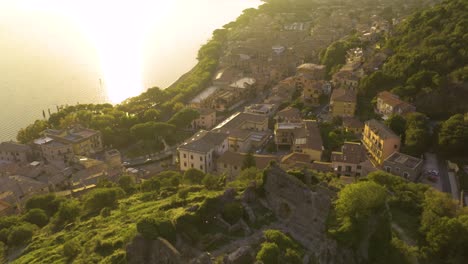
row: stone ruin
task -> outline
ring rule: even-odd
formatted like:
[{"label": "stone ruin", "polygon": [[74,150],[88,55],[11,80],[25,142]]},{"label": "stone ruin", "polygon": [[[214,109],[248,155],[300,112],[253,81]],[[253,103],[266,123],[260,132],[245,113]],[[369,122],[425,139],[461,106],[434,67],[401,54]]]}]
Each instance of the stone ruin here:
[{"label": "stone ruin", "polygon": [[353,253],[347,249],[339,248],[336,241],[327,236],[326,221],[332,204],[332,197],[336,194],[324,186],[318,185],[314,186],[314,191],[298,179],[293,176],[288,174],[277,166],[272,166],[266,170],[266,178],[264,185],[266,200],[267,204],[282,224],[282,229],[305,247],[308,251],[312,252],[319,263],[353,263]]}]

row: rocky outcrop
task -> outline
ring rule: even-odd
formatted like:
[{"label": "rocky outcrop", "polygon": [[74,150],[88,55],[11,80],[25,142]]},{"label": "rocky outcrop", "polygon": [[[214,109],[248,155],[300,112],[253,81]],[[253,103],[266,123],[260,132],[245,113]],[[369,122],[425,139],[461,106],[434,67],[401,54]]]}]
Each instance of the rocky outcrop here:
[{"label": "rocky outcrop", "polygon": [[312,190],[302,182],[293,176],[290,175],[278,167],[272,166],[266,172],[266,178],[264,184],[265,195],[268,206],[282,223],[283,229],[299,242],[307,249],[312,252],[319,263],[353,263],[353,254],[350,250],[339,248],[336,241],[327,236],[326,221],[331,207],[332,197],[336,194],[325,187],[318,185]]},{"label": "rocky outcrop", "polygon": [[127,260],[128,264],[182,264],[181,256],[178,250],[169,242],[163,238],[159,238],[155,240],[149,240],[138,234],[126,248],[127,254]]},{"label": "rocky outcrop", "polygon": [[253,263],[254,261],[254,253],[251,247],[249,246],[242,246],[235,251],[228,255],[224,258],[224,264],[238,264]]}]

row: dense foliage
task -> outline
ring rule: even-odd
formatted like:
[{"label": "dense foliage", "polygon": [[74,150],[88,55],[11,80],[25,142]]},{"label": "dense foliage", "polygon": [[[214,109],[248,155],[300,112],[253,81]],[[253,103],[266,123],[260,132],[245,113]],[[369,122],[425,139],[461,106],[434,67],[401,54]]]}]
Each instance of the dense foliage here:
[{"label": "dense foliage", "polygon": [[371,98],[380,90],[390,89],[405,100],[415,103],[420,111],[434,117],[446,117],[447,113],[453,113],[467,110],[467,105],[464,99],[467,93],[466,89],[467,71],[468,52],[465,44],[468,40],[468,21],[466,17],[468,10],[468,2],[462,0],[444,1],[444,2],[429,9],[416,13],[397,26],[395,31],[385,44],[385,48],[392,52],[382,70],[375,72],[361,81],[360,90],[362,94]]}]

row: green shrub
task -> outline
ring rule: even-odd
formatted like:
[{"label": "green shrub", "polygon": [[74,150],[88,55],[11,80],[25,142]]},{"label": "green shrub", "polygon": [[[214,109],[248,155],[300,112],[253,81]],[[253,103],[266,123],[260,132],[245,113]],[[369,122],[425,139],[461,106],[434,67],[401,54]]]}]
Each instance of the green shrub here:
[{"label": "green shrub", "polygon": [[287,248],[285,253],[284,256],[284,263],[293,264],[300,264],[304,263],[302,261],[301,254],[296,250],[289,248]]},{"label": "green shrub", "polygon": [[38,227],[42,227],[48,224],[49,220],[49,218],[44,210],[37,208],[35,208],[30,210],[23,216],[23,220],[32,224],[34,224],[38,226]]},{"label": "green shrub", "polygon": [[63,253],[68,259],[72,259],[76,257],[81,251],[81,247],[79,243],[77,241],[73,240],[70,240],[66,242],[63,247]]},{"label": "green shrub", "polygon": [[81,210],[81,206],[79,202],[76,200],[71,199],[61,204],[56,216],[55,221],[56,226],[60,226],[73,222],[77,219],[80,214]]},{"label": "green shrub", "polygon": [[141,184],[141,188],[143,192],[146,192],[159,191],[161,186],[161,182],[159,181],[157,177],[153,177],[145,181]]},{"label": "green shrub", "polygon": [[145,238],[153,240],[159,237],[161,237],[171,242],[175,242],[176,236],[175,229],[173,225],[169,220],[146,217],[141,220],[137,223],[137,228],[138,232],[142,234]]},{"label": "green shrub", "polygon": [[63,198],[57,197],[53,194],[49,193],[50,194],[40,195],[34,196],[27,201],[25,205],[25,209],[29,210],[37,208],[41,209],[45,211],[49,217],[53,216],[58,210],[60,206],[60,205],[64,200]]},{"label": "green shrub", "polygon": [[205,175],[206,174],[199,170],[194,168],[191,168],[184,172],[183,178],[186,183],[193,184],[201,184],[203,179]]},{"label": "green shrub", "polygon": [[127,194],[131,194],[134,193],[135,189],[135,181],[133,177],[132,176],[124,175],[125,176],[121,176],[118,181],[119,187],[121,187]]},{"label": "green shrub", "polygon": [[271,242],[277,244],[280,249],[285,250],[288,248],[296,249],[299,247],[298,244],[294,242],[291,238],[280,231],[278,230],[266,230],[265,232],[264,230],[264,235],[267,242]]},{"label": "green shrub", "polygon": [[12,227],[12,228],[8,236],[8,245],[11,246],[20,246],[28,243],[31,239],[33,235],[34,231],[34,226],[28,223],[26,225],[26,223],[21,225]]},{"label": "green shrub", "polygon": [[202,182],[206,189],[210,190],[214,190],[218,188],[219,186],[218,177],[214,175],[210,174],[206,174],[202,181]]},{"label": "green shrub", "polygon": [[118,203],[118,199],[124,196],[124,191],[120,188],[110,188],[108,189],[96,189],[87,194],[84,198],[84,207],[88,213],[96,213],[106,207],[112,208],[116,207]]},{"label": "green shrub", "polygon": [[269,242],[266,242],[262,243],[260,251],[257,253],[256,258],[259,261],[261,261],[266,264],[275,264],[279,263],[278,259],[280,255],[280,250],[278,246],[274,243]]},{"label": "green shrub", "polygon": [[242,206],[239,202],[233,202],[231,203],[226,203],[224,206],[223,210],[222,215],[224,219],[225,220],[231,224],[233,224],[243,217],[244,210]]},{"label": "green shrub", "polygon": [[21,222],[21,221],[19,217],[15,215],[16,216],[8,216],[0,217],[0,229],[7,229],[15,225],[19,225],[17,224]]}]

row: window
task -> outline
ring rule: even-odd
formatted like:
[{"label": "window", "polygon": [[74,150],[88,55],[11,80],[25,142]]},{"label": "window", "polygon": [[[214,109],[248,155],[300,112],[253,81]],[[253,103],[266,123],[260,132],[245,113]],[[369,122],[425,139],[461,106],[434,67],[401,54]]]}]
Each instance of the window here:
[{"label": "window", "polygon": [[361,165],[357,165],[357,169],[360,170],[361,169]]},{"label": "window", "polygon": [[234,170],[237,170],[237,166],[234,166]]},{"label": "window", "polygon": [[193,161],[193,155],[192,155],[190,157]]},{"label": "window", "polygon": [[183,158],[186,158],[186,154],[183,154]]},{"label": "window", "polygon": [[184,167],[187,167],[187,163],[185,161],[184,163]]},{"label": "window", "polygon": [[203,170],[203,165],[200,165],[200,170]]},{"label": "window", "polygon": [[194,168],[194,164],[192,162],[191,167],[192,168]]},{"label": "window", "polygon": [[337,170],[340,171],[342,170],[342,167],[340,166],[339,165]]},{"label": "window", "polygon": [[408,179],[407,178],[409,177],[409,173],[405,172],[403,174],[404,178]]},{"label": "window", "polygon": [[391,168],[389,167],[385,167],[386,172],[390,173],[391,172]]},{"label": "window", "polygon": [[203,161],[203,157],[201,155],[200,157],[200,161]]},{"label": "window", "polygon": [[394,147],[396,150],[398,147],[398,145],[395,144]]}]

